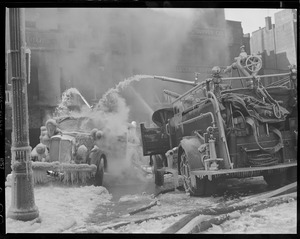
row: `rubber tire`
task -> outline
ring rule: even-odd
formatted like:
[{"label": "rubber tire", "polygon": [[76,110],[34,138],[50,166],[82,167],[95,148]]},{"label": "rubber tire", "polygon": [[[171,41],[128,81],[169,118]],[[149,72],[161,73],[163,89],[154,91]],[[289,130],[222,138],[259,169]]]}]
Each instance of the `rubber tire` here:
[{"label": "rubber tire", "polygon": [[[212,181],[208,180],[208,177],[206,176],[202,178],[196,177],[196,187],[193,187],[191,184],[190,187],[191,189],[189,190],[190,196],[208,196],[212,195],[216,193],[217,186],[217,182],[213,180]],[[180,171],[181,173],[181,168]]]},{"label": "rubber tire", "polygon": [[159,171],[157,170],[163,168],[163,159],[161,155],[154,155],[152,156],[153,166],[153,170],[155,182],[155,185],[159,186],[163,186],[164,182],[164,171]]},{"label": "rubber tire", "polygon": [[297,181],[297,167],[292,167],[288,169],[286,173],[286,179],[287,183],[292,183]]},{"label": "rubber tire", "polygon": [[103,185],[104,171],[104,161],[105,159],[103,155],[102,155],[97,163],[97,170],[95,175],[94,186],[101,186]]},{"label": "rubber tire", "polygon": [[265,174],[263,175],[264,179],[270,188],[279,187],[285,184],[286,180],[286,175],[287,171],[285,171],[285,172],[269,174]]}]

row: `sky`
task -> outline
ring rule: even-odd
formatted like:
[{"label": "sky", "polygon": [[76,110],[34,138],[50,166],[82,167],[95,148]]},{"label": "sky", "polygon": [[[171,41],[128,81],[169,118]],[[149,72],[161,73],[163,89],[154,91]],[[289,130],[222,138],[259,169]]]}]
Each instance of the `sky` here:
[{"label": "sky", "polygon": [[[275,21],[274,18],[274,13],[275,13],[280,11],[284,9],[270,9],[256,8],[258,9],[252,8],[226,8],[224,9],[225,13],[225,19],[227,20],[240,21],[242,24],[243,32],[244,34],[248,33],[252,34],[251,33],[259,29],[259,27],[265,27],[265,17],[270,16],[271,16],[273,25]],[[182,17],[189,17],[191,12],[189,8],[182,9],[176,8],[178,9],[169,9],[159,8],[157,9],[152,9],[155,10],[160,11],[164,11],[170,14],[180,15]]]},{"label": "sky", "polygon": [[240,21],[242,22],[243,34],[250,33],[251,33],[259,29],[259,27],[265,27],[265,17],[270,16],[271,16],[272,22],[273,25],[275,23],[274,16],[275,13],[280,11],[284,9],[252,9],[248,8],[242,9],[237,8],[231,9],[233,8],[227,8],[229,9],[225,9],[225,19],[227,20]]}]

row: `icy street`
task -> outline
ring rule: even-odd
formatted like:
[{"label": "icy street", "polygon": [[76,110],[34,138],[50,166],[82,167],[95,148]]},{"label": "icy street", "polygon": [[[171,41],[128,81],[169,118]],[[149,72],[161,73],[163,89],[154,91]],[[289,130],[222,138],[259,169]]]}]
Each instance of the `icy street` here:
[{"label": "icy street", "polygon": [[[36,186],[34,190],[35,196],[35,202],[39,209],[39,217],[34,220],[26,222],[18,221],[6,218],[6,232],[9,233],[160,233],[167,228],[185,216],[187,214],[181,214],[164,217],[166,215],[176,212],[180,212],[187,211],[191,209],[198,209],[224,202],[228,202],[240,196],[262,192],[267,187],[261,177],[242,179],[238,180],[234,179],[229,180],[227,186],[220,186],[222,194],[212,197],[196,198],[198,197],[191,197],[182,191],[176,191],[158,195],[156,199],[158,204],[149,209],[131,216],[129,213],[140,207],[148,205],[155,200],[153,195],[163,189],[155,187],[153,182],[153,178],[149,177],[146,183],[141,183],[133,185],[129,185],[109,186],[107,190],[105,187],[83,186],[79,187],[75,186],[64,186],[53,183],[42,186]],[[289,202],[254,212],[234,213],[229,220],[220,225],[214,225],[203,233],[215,234],[216,233],[258,233],[293,234],[297,232],[296,228],[297,220],[297,200],[292,200]],[[113,228],[112,226],[124,222],[147,218],[156,217],[155,219],[139,222],[141,223],[129,223],[123,226]],[[7,186],[5,191],[6,195],[6,213],[10,205],[11,195],[11,187]],[[167,175],[165,188],[172,187],[172,178]]]}]

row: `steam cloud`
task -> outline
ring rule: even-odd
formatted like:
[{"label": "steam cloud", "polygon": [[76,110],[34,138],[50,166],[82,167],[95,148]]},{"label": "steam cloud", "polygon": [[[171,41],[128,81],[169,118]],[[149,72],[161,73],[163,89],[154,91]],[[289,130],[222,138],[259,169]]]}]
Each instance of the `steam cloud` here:
[{"label": "steam cloud", "polygon": [[[50,9],[41,9],[40,24],[48,25],[59,24],[63,39],[57,37],[58,47],[62,49],[69,48],[71,51],[61,51],[57,56],[57,62],[59,71],[51,74],[60,79],[61,91],[76,88],[84,97],[87,101],[97,103],[93,111],[86,108],[79,113],[71,113],[75,116],[85,116],[91,118],[97,128],[101,129],[108,135],[114,136],[121,135],[127,131],[128,123],[133,120],[138,122],[149,121],[154,109],[152,105],[161,101],[163,89],[168,89],[182,94],[190,87],[170,83],[162,82],[152,79],[151,75],[164,75],[181,79],[183,74],[174,70],[176,65],[211,66],[218,64],[226,65],[227,57],[226,41],[214,41],[198,39],[199,45],[204,46],[196,48],[189,35],[195,24],[204,29],[209,28],[225,27],[224,15],[223,11],[208,9],[175,9],[163,12],[147,9],[111,9],[107,8],[101,9],[90,9],[73,8],[61,10],[58,16],[43,20],[43,13]],[[193,72],[187,80],[193,80]],[[51,84],[58,84],[57,79]],[[64,39],[71,39],[66,43]],[[127,78],[134,75],[138,76]],[[193,53],[197,50],[197,54]]]},{"label": "steam cloud", "polygon": [[[57,80],[62,79],[61,90],[57,95],[58,99],[64,90],[73,87],[78,89],[88,102],[98,101],[107,90],[113,87],[126,78],[136,74],[163,75],[190,80],[194,80],[194,73],[181,73],[175,71],[176,65],[191,66],[206,66],[210,67],[220,64],[225,65],[226,43],[224,39],[218,41],[198,39],[192,41],[189,34],[195,26],[202,29],[213,28],[224,28],[225,24],[223,9],[168,9],[164,11],[152,9],[82,8],[71,8],[69,9],[61,9],[56,17],[45,17],[51,9],[39,9],[40,13],[38,21],[42,30],[43,25],[49,26],[59,24],[59,30],[64,34],[57,36],[57,44],[62,50],[55,58],[59,67],[48,70],[54,84],[58,85]],[[132,89],[128,88],[120,94],[126,101],[130,108],[129,120],[144,121],[149,121],[150,115],[149,108],[145,110],[145,104],[152,105],[163,100],[163,89],[168,89],[180,93],[189,90],[188,86],[162,82],[153,79],[131,84],[134,91],[143,96],[144,103],[133,97]],[[59,87],[46,86],[56,90]],[[60,69],[60,72],[51,72]],[[70,39],[67,43],[65,39]]]}]

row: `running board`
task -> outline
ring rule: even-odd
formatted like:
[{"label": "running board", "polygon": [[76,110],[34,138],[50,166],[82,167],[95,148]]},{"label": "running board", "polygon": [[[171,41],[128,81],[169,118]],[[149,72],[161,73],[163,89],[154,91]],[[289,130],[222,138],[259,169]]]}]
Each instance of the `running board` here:
[{"label": "running board", "polygon": [[211,177],[212,176],[217,177],[221,176],[230,177],[250,177],[259,176],[264,171],[274,170],[279,171],[284,170],[290,167],[294,167],[297,166],[297,162],[292,162],[294,163],[283,164],[265,167],[251,167],[234,169],[230,169],[213,171],[198,170],[190,171],[191,175],[203,177],[203,176],[207,176]]}]

